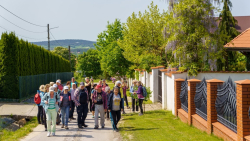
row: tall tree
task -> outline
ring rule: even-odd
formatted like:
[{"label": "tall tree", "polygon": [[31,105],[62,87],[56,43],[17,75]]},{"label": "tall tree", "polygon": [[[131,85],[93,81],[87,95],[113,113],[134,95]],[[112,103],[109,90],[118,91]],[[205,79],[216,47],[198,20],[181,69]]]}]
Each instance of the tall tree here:
[{"label": "tall tree", "polygon": [[153,66],[161,65],[165,65],[165,57],[164,40],[162,32],[164,26],[166,22],[164,18],[166,14],[165,12],[161,13],[157,5],[156,5],[152,2],[148,8],[144,13],[140,12],[137,14],[133,13],[130,17],[128,17],[127,21],[124,26],[123,35],[124,33],[124,39],[119,42],[119,44],[124,51],[124,57],[128,60],[134,63],[134,67],[135,67],[148,70]]},{"label": "tall tree", "polygon": [[171,43],[176,40],[173,50],[173,52],[178,58],[171,64],[174,66],[180,66],[180,70],[188,70],[188,74],[192,76],[197,75],[198,71],[203,70],[211,69],[208,61],[213,61],[217,59],[220,55],[221,49],[218,47],[221,47],[220,42],[217,41],[218,34],[211,32],[211,29],[214,28],[213,17],[213,12],[215,9],[210,2],[210,0],[179,0],[179,2],[174,4],[173,11],[169,13],[166,19],[168,20],[166,25],[167,29],[167,33],[171,33],[170,34],[167,40],[167,43]]},{"label": "tall tree", "polygon": [[123,32],[122,34],[123,29],[120,20],[116,19],[113,24],[108,22],[107,29],[98,35],[97,44],[96,42],[95,46],[99,52],[99,56],[101,65],[101,69],[106,77],[109,76],[113,76],[118,74],[121,76],[122,76],[126,75],[130,62],[125,59],[123,55],[123,49],[117,44],[118,40],[123,40]]},{"label": "tall tree", "polygon": [[[223,9],[219,16],[219,22],[220,20],[219,26],[219,30],[221,39],[223,43],[223,45],[227,44],[229,42],[237,36],[239,35],[239,33],[236,29],[237,21],[233,16],[231,12],[232,6],[232,4],[230,0],[224,0],[224,4]],[[224,57],[226,58],[225,70],[232,70],[236,67],[237,63],[237,56],[241,55],[237,52],[227,51],[225,55],[224,53]],[[221,70],[223,69],[223,65],[221,61],[219,59],[218,64],[218,69]]]},{"label": "tall tree", "polygon": [[100,60],[98,56],[98,51],[94,49],[90,49],[86,52],[83,52],[83,54],[79,55],[77,59],[78,59],[77,68],[77,70],[81,71],[83,76],[84,72],[88,76],[98,77],[102,73],[100,65]]}]

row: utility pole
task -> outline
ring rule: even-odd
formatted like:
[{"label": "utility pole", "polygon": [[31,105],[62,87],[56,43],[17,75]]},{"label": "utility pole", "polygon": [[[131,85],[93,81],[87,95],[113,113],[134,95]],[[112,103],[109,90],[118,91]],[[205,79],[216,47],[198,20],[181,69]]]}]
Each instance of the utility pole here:
[{"label": "utility pole", "polygon": [[69,53],[69,57],[70,67],[71,69],[71,56],[70,45],[68,47]]},{"label": "utility pole", "polygon": [[49,30],[49,24],[47,24],[48,37],[48,49],[50,52],[50,30],[49,32],[50,28]]}]

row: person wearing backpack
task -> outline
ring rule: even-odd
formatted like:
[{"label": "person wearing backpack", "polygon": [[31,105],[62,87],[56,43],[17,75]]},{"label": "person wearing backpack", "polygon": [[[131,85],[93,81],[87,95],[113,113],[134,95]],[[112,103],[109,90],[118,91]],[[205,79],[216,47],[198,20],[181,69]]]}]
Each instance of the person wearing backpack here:
[{"label": "person wearing backpack", "polygon": [[43,106],[44,102],[42,101],[41,100],[41,99],[44,95],[44,91],[45,87],[46,86],[42,85],[39,87],[39,91],[38,89],[37,93],[34,98],[34,102],[37,104],[38,108],[37,119],[39,124],[44,124],[43,115]]},{"label": "person wearing backpack", "polygon": [[[42,101],[44,101],[45,105],[44,103],[44,109],[46,114],[47,120],[47,124],[48,130],[47,137],[51,136],[49,135],[55,136],[56,126],[56,120],[57,112],[59,109],[58,104],[58,100],[59,102],[60,98],[56,98],[56,95],[54,91],[54,87],[52,86],[53,87],[49,87],[49,92],[45,95],[43,96]],[[51,122],[52,124],[52,129],[51,126]]]},{"label": "person wearing backpack", "polygon": [[78,116],[77,120],[78,124],[78,128],[82,129],[83,127],[81,126],[88,127],[85,123],[85,120],[87,116],[88,110],[88,100],[89,100],[88,96],[88,92],[86,88],[85,87],[84,81],[80,83],[80,88],[76,89],[75,93],[74,94],[74,98],[75,104],[77,108],[77,112]]},{"label": "person wearing backpack", "polygon": [[143,93],[143,87],[141,83],[141,81],[139,81],[137,82],[138,90],[135,92],[133,93],[137,93],[139,102],[140,111],[139,116],[143,115],[143,110],[142,106],[144,98]]},{"label": "person wearing backpack", "polygon": [[71,92],[70,94],[68,86],[64,86],[64,90],[61,94],[60,97],[60,101],[59,106],[61,110],[62,115],[61,120],[62,120],[62,124],[61,128],[64,128],[65,125],[65,129],[69,129],[68,127],[69,111],[71,107]]}]

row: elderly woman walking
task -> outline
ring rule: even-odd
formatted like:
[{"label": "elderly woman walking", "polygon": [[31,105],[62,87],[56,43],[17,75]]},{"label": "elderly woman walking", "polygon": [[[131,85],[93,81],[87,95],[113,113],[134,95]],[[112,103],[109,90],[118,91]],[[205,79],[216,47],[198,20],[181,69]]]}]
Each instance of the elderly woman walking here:
[{"label": "elderly woman walking", "polygon": [[60,103],[59,105],[61,110],[62,116],[61,115],[62,124],[61,128],[64,128],[65,125],[65,129],[69,129],[68,127],[69,111],[71,107],[71,93],[70,95],[68,86],[64,86],[64,90],[61,94],[60,99]]},{"label": "elderly woman walking", "polygon": [[71,97],[71,107],[69,115],[69,117],[71,120],[75,120],[76,118],[73,117],[75,106],[74,98],[74,94],[77,88],[75,83],[72,83],[72,88],[70,89]]},{"label": "elderly woman walking", "polygon": [[[44,118],[43,113],[43,109],[44,101],[43,103],[42,99],[40,104],[38,104],[38,111],[37,115],[38,123],[40,124],[44,124],[45,120],[44,122],[45,118],[44,120],[43,116]],[[40,98],[42,98],[45,94],[45,85],[41,85],[39,88],[39,92],[40,90],[39,94]]]},{"label": "elderly woman walking", "polygon": [[130,88],[131,97],[132,101],[132,111],[135,112],[135,110],[138,111],[138,106],[136,104],[136,99],[132,96],[136,93],[134,93],[136,88],[137,89],[138,89],[137,85],[137,81],[136,80],[132,80],[134,81],[131,83],[133,83],[131,87]]},{"label": "elderly woman walking", "polygon": [[138,90],[135,92],[133,93],[137,93],[139,101],[139,103],[140,111],[139,116],[143,115],[143,110],[142,106],[144,98],[143,95],[143,91],[141,81],[138,81],[137,84]]},{"label": "elderly woman walking", "polygon": [[112,117],[110,118],[113,119],[113,125],[112,125],[114,130],[117,132],[118,132],[118,130],[117,125],[121,117],[121,111],[123,111],[122,104],[121,96],[119,94],[119,87],[116,86],[115,85],[114,90],[110,95],[108,101],[108,111],[111,112]]},{"label": "elderly woman walking", "polygon": [[45,87],[44,93],[43,97],[41,97],[41,102],[43,102],[43,115],[44,123],[45,131],[47,131],[47,122],[46,118],[45,105],[44,101],[42,99],[44,96],[48,95],[50,86],[50,84],[46,84]]},{"label": "elderly woman walking", "polygon": [[[45,104],[44,104],[45,106],[44,107],[47,119],[46,118],[47,122],[47,126],[48,130],[47,137],[51,136],[49,135],[55,136],[56,124],[56,120],[57,112],[59,108],[58,107],[58,101],[61,99],[56,99],[56,95],[54,91],[54,87],[50,87],[49,90],[49,92],[41,99],[43,100]],[[51,126],[51,121],[52,123],[52,129]]]},{"label": "elderly woman walking", "polygon": [[[124,109],[124,99],[123,95],[120,90],[122,83],[121,81],[116,81],[115,86],[118,87],[118,94],[119,94],[121,98],[122,104],[121,106],[123,107],[121,108]],[[123,110],[123,114],[125,114],[125,111]],[[114,92],[114,89],[113,90]]]}]

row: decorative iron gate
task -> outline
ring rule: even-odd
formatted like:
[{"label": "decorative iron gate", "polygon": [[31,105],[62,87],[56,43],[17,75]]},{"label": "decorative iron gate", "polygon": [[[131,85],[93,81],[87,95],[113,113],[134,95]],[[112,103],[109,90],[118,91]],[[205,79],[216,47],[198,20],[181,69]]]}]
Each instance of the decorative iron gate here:
[{"label": "decorative iron gate", "polygon": [[217,120],[224,125],[233,131],[237,133],[237,126],[236,107],[236,88],[234,83],[230,77],[229,78],[223,85],[219,86],[218,85],[217,94],[217,98],[215,104],[216,109],[218,118]]},{"label": "decorative iron gate", "polygon": [[162,73],[159,69],[158,71],[158,100],[161,104],[162,102]]},{"label": "decorative iron gate", "polygon": [[188,112],[188,86],[187,77],[183,83],[182,81],[181,88],[180,96],[181,104],[181,108],[187,112]]},{"label": "decorative iron gate", "polygon": [[196,86],[196,92],[194,100],[196,108],[196,113],[204,119],[207,120],[207,85],[205,77],[202,81],[203,82],[198,83]]}]

